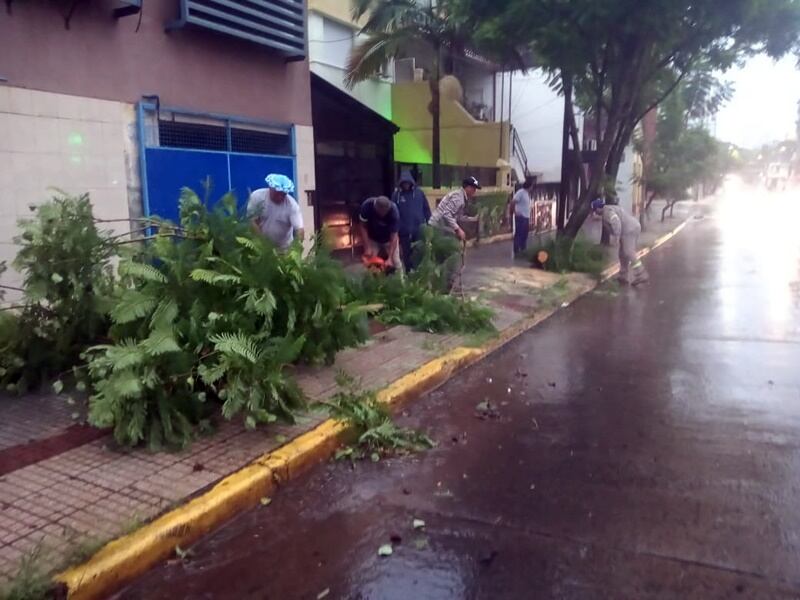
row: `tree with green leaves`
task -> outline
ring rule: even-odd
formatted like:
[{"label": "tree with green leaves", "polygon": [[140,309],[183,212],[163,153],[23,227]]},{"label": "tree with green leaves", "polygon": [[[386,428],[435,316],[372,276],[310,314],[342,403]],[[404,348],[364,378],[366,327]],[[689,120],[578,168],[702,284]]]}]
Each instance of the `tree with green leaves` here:
[{"label": "tree with green leaves", "polygon": [[578,165],[584,158],[577,130],[572,95],[586,100],[599,116],[597,147],[591,156],[587,174],[581,170],[582,192],[561,236],[574,240],[590,211],[590,202],[607,183],[613,186],[620,159],[641,119],[671,94],[701,64],[723,71],[748,56],[763,52],[775,58],[797,49],[800,29],[800,0],[647,0],[511,0],[501,3],[491,0],[453,0],[451,7],[456,22],[479,13],[481,20],[474,34],[479,44],[504,38],[516,40],[551,77],[554,86],[564,94],[572,147]]},{"label": "tree with green leaves", "polygon": [[421,46],[427,48],[432,57],[432,69],[428,76],[431,98],[430,110],[432,119],[432,167],[434,188],[441,188],[441,102],[440,83],[443,76],[451,74],[455,57],[463,56],[469,49],[511,64],[522,64],[512,44],[501,40],[488,40],[480,46],[473,34],[480,20],[476,14],[465,16],[457,20],[452,18],[451,0],[420,2],[416,0],[352,0],[352,15],[355,22],[365,21],[359,33],[366,37],[353,48],[347,67],[346,85],[351,88],[359,83],[377,75],[389,61],[411,53]]},{"label": "tree with green leaves", "polygon": [[701,124],[686,121],[686,115],[690,112],[686,104],[684,93],[675,93],[663,103],[660,110],[655,139],[650,150],[650,158],[645,169],[645,180],[647,185],[648,205],[657,197],[666,200],[666,205],[662,213],[662,221],[668,209],[672,210],[675,203],[690,198],[690,188],[709,182],[721,176],[720,169],[724,168],[718,156],[724,151],[721,146]]}]

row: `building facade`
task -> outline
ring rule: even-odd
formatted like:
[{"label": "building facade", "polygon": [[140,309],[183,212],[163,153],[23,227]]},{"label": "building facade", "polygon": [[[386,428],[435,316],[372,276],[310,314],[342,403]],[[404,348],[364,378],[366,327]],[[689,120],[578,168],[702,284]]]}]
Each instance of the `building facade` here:
[{"label": "building facade", "polygon": [[143,5],[141,1],[58,3],[43,0],[11,1],[0,19],[0,242],[0,260],[12,259],[16,249],[9,243],[16,233],[16,220],[30,215],[28,206],[49,199],[51,186],[71,193],[89,192],[97,218],[120,221],[111,225],[119,231],[129,227],[126,218],[150,215],[175,218],[180,187],[189,186],[202,193],[210,181],[213,200],[232,189],[243,204],[250,190],[261,187],[268,171],[282,172],[294,178],[308,228],[313,222],[313,209],[306,200],[306,192],[315,188],[312,112],[306,29],[306,10],[303,0],[225,3],[228,7],[194,0],[164,0]]}]

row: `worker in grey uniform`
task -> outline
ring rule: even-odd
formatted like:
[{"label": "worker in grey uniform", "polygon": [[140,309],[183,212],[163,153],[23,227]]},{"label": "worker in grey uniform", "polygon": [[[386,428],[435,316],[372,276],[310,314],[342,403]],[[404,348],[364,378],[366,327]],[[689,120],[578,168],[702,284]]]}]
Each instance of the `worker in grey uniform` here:
[{"label": "worker in grey uniform", "polygon": [[624,283],[635,285],[647,282],[649,277],[642,262],[637,255],[637,250],[641,227],[639,221],[617,204],[608,204],[602,199],[598,199],[592,202],[592,209],[594,213],[602,218],[604,224],[612,235],[618,240],[620,265],[619,280]]}]

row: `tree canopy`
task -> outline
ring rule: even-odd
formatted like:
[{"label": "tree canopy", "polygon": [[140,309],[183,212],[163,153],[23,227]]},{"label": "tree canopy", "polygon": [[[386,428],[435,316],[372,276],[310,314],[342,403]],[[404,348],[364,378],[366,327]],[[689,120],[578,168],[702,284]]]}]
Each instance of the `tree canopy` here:
[{"label": "tree canopy", "polygon": [[[597,146],[589,166],[589,178],[563,234],[574,238],[590,211],[589,204],[610,174],[615,179],[620,157],[644,115],[658,105],[691,73],[701,65],[723,71],[750,55],[763,52],[775,58],[797,49],[800,26],[800,0],[602,0],[511,0],[501,3],[494,0],[452,0],[453,15],[456,19],[479,13],[483,18],[474,32],[480,43],[490,45],[504,38],[514,39],[551,78],[558,90],[568,90],[566,101],[571,104],[573,86],[578,97],[583,98],[601,115]],[[581,153],[577,132],[572,132],[573,152]]]}]

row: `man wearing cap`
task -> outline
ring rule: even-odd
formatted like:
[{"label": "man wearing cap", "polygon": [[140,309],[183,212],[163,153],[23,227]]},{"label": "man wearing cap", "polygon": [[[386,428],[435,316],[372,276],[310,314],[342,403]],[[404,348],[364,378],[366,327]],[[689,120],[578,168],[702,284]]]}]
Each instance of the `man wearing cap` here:
[{"label": "man wearing cap", "polygon": [[291,195],[295,189],[293,182],[288,177],[278,174],[270,174],[265,178],[268,187],[256,190],[250,195],[247,207],[247,214],[256,230],[270,240],[281,250],[287,250],[295,239],[302,241],[304,237],[304,228],[302,215],[299,205]]},{"label": "man wearing cap", "polygon": [[591,202],[591,208],[594,214],[602,218],[604,224],[612,235],[618,240],[620,268],[619,277],[620,282],[638,285],[649,281],[649,276],[641,260],[636,253],[641,229],[640,221],[628,213],[621,206],[614,204],[607,204],[601,197]]},{"label": "man wearing cap", "polygon": [[467,202],[472,199],[481,188],[478,181],[475,177],[468,177],[462,181],[462,187],[447,194],[440,202],[433,212],[430,221],[430,225],[453,234],[462,242],[466,240],[466,235],[459,225],[457,220],[462,219],[474,221],[478,218],[464,217],[464,212]]},{"label": "man wearing cap", "polygon": [[404,265],[401,261],[399,245],[399,229],[400,217],[397,205],[384,195],[379,197],[369,198],[361,205],[359,217],[362,241],[364,245],[364,257],[368,259],[383,254],[386,258],[386,266],[402,273]]}]

